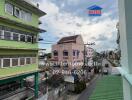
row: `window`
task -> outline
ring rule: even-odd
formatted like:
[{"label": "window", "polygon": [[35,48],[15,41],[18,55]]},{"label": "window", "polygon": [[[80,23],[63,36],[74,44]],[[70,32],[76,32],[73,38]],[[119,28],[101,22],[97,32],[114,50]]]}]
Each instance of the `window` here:
[{"label": "window", "polygon": [[7,40],[11,40],[11,32],[5,31],[4,32],[4,39]]},{"label": "window", "polygon": [[3,61],[3,67],[10,67],[10,59],[8,58],[4,58]]},{"label": "window", "polygon": [[73,51],[73,56],[77,55],[76,54],[76,51],[74,49]]},{"label": "window", "polygon": [[54,50],[53,53],[54,56],[58,56],[58,51]]},{"label": "window", "polygon": [[36,63],[36,57],[32,57],[32,62],[33,64]]},{"label": "window", "polygon": [[31,21],[32,19],[32,14],[24,11],[22,10],[20,11],[21,15],[20,13],[20,18],[26,21]]},{"label": "window", "polygon": [[18,66],[18,58],[12,58],[12,66]]},{"label": "window", "polygon": [[26,64],[31,64],[31,59],[30,58],[26,58]]},{"label": "window", "polygon": [[0,58],[0,69],[2,66],[2,62]]},{"label": "window", "polygon": [[19,39],[19,34],[15,33],[13,33],[13,39],[14,41],[18,41]]},{"label": "window", "polygon": [[2,31],[2,30],[0,30],[0,39],[2,39],[2,34],[3,36]]},{"label": "window", "polygon": [[20,17],[20,9],[16,7],[15,6],[14,12],[14,16],[18,17],[19,19]]},{"label": "window", "polygon": [[31,36],[27,36],[27,42],[32,42],[32,37]]},{"label": "window", "polygon": [[20,18],[24,20],[26,20],[26,12],[22,10],[20,12],[21,14]]},{"label": "window", "polygon": [[68,56],[68,51],[66,50],[63,51],[63,56]]},{"label": "window", "polygon": [[25,65],[25,58],[20,58],[20,65]]},{"label": "window", "polygon": [[32,19],[32,15],[30,13],[26,13],[26,21],[31,21]]},{"label": "window", "polygon": [[25,35],[20,35],[20,41],[21,41],[25,42],[26,38],[25,39]]},{"label": "window", "polygon": [[6,3],[5,6],[5,12],[9,13],[9,14],[13,15],[13,5],[9,3]]}]

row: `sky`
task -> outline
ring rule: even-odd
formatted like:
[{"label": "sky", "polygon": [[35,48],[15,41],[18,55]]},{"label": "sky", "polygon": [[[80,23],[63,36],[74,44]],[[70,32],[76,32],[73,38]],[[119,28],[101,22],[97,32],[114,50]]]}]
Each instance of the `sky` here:
[{"label": "sky", "polygon": [[[48,32],[42,33],[40,34],[41,38],[45,39],[39,44],[39,48],[43,48],[46,49],[46,52],[51,52],[51,45],[56,43],[59,39],[65,36],[77,35],[78,34],[82,35],[83,39],[85,43],[94,42],[97,44],[92,47],[98,51],[109,50],[117,48],[116,40],[117,36],[117,32],[116,25],[118,21],[118,0],[36,0],[40,5],[40,9],[47,13],[47,15],[40,18],[40,20],[42,21],[42,25],[41,23],[40,28],[42,28],[46,30]],[[103,8],[102,11],[102,16],[98,17],[92,17],[88,16],[88,12],[87,8],[94,5],[97,5]],[[48,44],[43,44],[43,43],[47,43]]]}]

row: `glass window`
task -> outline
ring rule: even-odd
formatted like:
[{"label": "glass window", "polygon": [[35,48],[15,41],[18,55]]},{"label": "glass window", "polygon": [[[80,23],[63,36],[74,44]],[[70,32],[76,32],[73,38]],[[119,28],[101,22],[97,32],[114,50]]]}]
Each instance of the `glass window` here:
[{"label": "glass window", "polygon": [[7,40],[11,40],[11,32],[5,31],[4,32],[4,39]]},{"label": "glass window", "polygon": [[2,39],[2,30],[0,30],[0,39]]},{"label": "glass window", "polygon": [[26,64],[31,64],[31,59],[30,58],[26,58]]},{"label": "glass window", "polygon": [[13,40],[18,41],[19,39],[19,34],[15,33],[13,33]]},{"label": "glass window", "polygon": [[3,59],[3,67],[10,67],[10,59],[8,57],[7,59]]},{"label": "glass window", "polygon": [[32,61],[33,64],[36,63],[36,57],[34,57],[33,56]]},{"label": "glass window", "polygon": [[20,11],[21,15],[20,18],[24,20],[26,19],[26,12],[22,10]]},{"label": "glass window", "polygon": [[20,65],[25,65],[25,58],[20,58]]},{"label": "glass window", "polygon": [[2,66],[2,62],[0,58],[0,69]]},{"label": "glass window", "polygon": [[76,51],[74,49],[73,51],[73,56],[77,55],[76,54]]},{"label": "glass window", "polygon": [[6,3],[5,6],[5,12],[9,13],[9,14],[13,15],[13,5],[8,3]]},{"label": "glass window", "polygon": [[58,51],[54,50],[53,53],[54,56],[58,56]]},{"label": "glass window", "polygon": [[12,61],[12,66],[18,66],[18,59],[17,58],[13,58]]},{"label": "glass window", "polygon": [[66,50],[63,51],[63,56],[68,56],[68,51]]},{"label": "glass window", "polygon": [[26,38],[25,39],[25,35],[20,35],[20,41],[21,41],[25,42]]},{"label": "glass window", "polygon": [[26,13],[26,21],[31,21],[32,19],[32,15],[30,13]]},{"label": "glass window", "polygon": [[20,9],[16,7],[15,6],[14,12],[14,16],[18,17],[19,19],[20,17]]},{"label": "glass window", "polygon": [[31,36],[27,36],[27,42],[32,42],[32,37]]}]

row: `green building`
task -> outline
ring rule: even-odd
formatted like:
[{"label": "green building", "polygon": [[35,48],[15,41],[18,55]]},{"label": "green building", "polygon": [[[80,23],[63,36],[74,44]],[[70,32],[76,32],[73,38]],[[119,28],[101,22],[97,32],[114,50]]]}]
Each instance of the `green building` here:
[{"label": "green building", "polygon": [[40,23],[39,18],[46,14],[46,13],[40,10],[38,6],[40,5],[35,5],[29,2],[26,1],[28,0],[0,0],[0,85],[5,84],[7,84],[13,81],[20,81],[21,85],[23,84],[23,79],[27,78],[26,77],[34,75],[35,85],[34,87],[35,91],[35,95],[37,98],[38,94],[38,48],[38,44],[37,42],[38,38],[38,34],[42,32],[45,32],[45,30],[38,28],[38,27]]}]

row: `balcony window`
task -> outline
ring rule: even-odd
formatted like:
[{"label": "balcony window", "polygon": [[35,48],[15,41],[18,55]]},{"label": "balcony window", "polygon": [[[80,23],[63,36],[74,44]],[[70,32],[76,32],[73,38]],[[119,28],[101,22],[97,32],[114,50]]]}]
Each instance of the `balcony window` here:
[{"label": "balcony window", "polygon": [[21,15],[20,18],[26,21],[31,21],[32,19],[32,14],[27,12],[23,10],[20,11]]},{"label": "balcony window", "polygon": [[32,57],[32,64],[36,63],[36,57]]},{"label": "balcony window", "polygon": [[2,39],[2,34],[3,36],[2,31],[2,30],[0,30],[0,39]]},{"label": "balcony window", "polygon": [[20,58],[20,65],[25,65],[25,58]]},{"label": "balcony window", "polygon": [[54,50],[53,53],[54,56],[58,56],[58,51]]},{"label": "balcony window", "polygon": [[7,31],[4,31],[4,39],[7,40],[11,40],[11,32]]},{"label": "balcony window", "polygon": [[26,64],[31,64],[31,59],[30,58],[26,58]]},{"label": "balcony window", "polygon": [[31,36],[27,36],[27,42],[32,42],[32,37]]},{"label": "balcony window", "polygon": [[0,69],[2,66],[2,62],[0,58]]},{"label": "balcony window", "polygon": [[19,39],[19,34],[15,33],[13,33],[13,39],[14,41],[18,41]]},{"label": "balcony window", "polygon": [[6,3],[5,6],[5,12],[9,14],[13,15],[13,5],[9,3]]},{"label": "balcony window", "polygon": [[12,66],[18,66],[18,58],[12,58]]},{"label": "balcony window", "polygon": [[14,9],[14,16],[18,17],[19,19],[20,17],[20,9],[16,7]]},{"label": "balcony window", "polygon": [[4,58],[3,61],[3,67],[10,67],[10,58]]},{"label": "balcony window", "polygon": [[66,50],[63,51],[63,56],[68,56],[68,51]]},{"label": "balcony window", "polygon": [[25,42],[26,40],[26,39],[25,35],[20,35],[20,41]]}]

